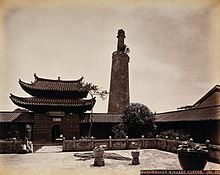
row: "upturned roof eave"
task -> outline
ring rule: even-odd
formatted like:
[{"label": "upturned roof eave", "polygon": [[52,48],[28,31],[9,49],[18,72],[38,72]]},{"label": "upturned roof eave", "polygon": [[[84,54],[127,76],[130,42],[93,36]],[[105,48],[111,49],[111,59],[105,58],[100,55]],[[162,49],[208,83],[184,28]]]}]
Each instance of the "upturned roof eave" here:
[{"label": "upturned roof eave", "polygon": [[[23,108],[30,109],[28,110],[34,111],[31,109],[35,108],[39,108],[39,109],[43,107],[54,108],[58,108],[62,110],[63,108],[63,110],[72,108],[73,112],[75,109],[73,108],[86,108],[83,111],[91,110],[93,107],[96,101],[95,98],[87,100],[83,100],[79,101],[80,100],[74,100],[79,103],[65,103],[65,99],[63,102],[64,103],[57,103],[53,101],[52,103],[40,102],[36,100],[37,101],[34,101],[34,97],[26,98],[18,97],[12,94],[9,95],[11,95],[10,98],[14,104]],[[32,102],[27,101],[32,98],[33,99]]]},{"label": "upturned roof eave", "polygon": [[70,90],[66,88],[67,89],[58,89],[60,88],[54,89],[46,87],[42,88],[38,87],[35,86],[36,82],[32,83],[33,84],[27,83],[25,82],[20,79],[19,78],[19,83],[22,89],[29,94],[33,96],[34,96],[40,92],[44,91],[47,92],[60,92],[64,93],[66,92],[70,93],[68,92],[75,93],[84,93],[88,94],[88,90],[87,89],[82,87],[77,89]]}]

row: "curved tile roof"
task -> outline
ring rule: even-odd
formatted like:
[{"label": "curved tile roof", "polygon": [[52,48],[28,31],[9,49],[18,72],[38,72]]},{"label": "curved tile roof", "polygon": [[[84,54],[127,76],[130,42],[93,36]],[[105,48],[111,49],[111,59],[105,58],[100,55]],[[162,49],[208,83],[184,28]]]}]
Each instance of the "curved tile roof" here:
[{"label": "curved tile roof", "polygon": [[51,82],[53,83],[48,82],[44,83],[39,83],[38,81],[38,86],[34,86],[31,84],[26,83],[20,80],[19,79],[19,83],[22,89],[29,94],[33,96],[42,97],[52,97],[75,98],[86,98],[88,94],[88,90],[85,90],[85,88],[81,88],[80,86],[76,85],[72,85],[68,83],[61,83]]},{"label": "curved tile roof", "polygon": [[59,78],[56,80],[41,78],[37,77],[36,73],[35,75],[34,73],[35,80],[33,83],[29,83],[23,82],[23,81],[19,79],[19,83],[22,88],[22,89],[26,90],[27,89],[40,90],[44,90],[61,91],[88,91],[84,85],[83,87],[82,79],[83,81],[83,77],[77,80],[62,80]]},{"label": "curved tile roof", "polygon": [[49,107],[50,109],[57,108],[65,110],[66,109],[71,110],[71,107],[73,111],[75,107],[75,109],[78,107],[85,108],[85,112],[87,110],[91,110],[95,103],[95,98],[87,100],[71,98],[46,98],[32,97],[26,98],[18,97],[12,94],[11,94],[10,98],[14,104],[18,105],[18,106],[32,110],[34,109],[32,108],[42,108],[42,110],[45,110],[41,107],[46,106],[44,107]]}]

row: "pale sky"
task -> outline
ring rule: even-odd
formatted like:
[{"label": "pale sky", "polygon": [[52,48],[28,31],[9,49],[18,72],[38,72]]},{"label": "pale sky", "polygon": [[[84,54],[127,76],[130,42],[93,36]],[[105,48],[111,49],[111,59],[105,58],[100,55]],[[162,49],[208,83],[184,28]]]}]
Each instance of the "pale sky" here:
[{"label": "pale sky", "polygon": [[[104,89],[109,90],[110,83],[111,55],[116,49],[117,38],[116,37],[118,29],[123,28],[126,34],[125,44],[132,50],[129,54],[130,60],[129,66],[130,86],[130,102],[138,102],[147,105],[152,111],[160,112],[174,110],[178,107],[193,104],[212,88],[216,85],[220,83],[219,72],[220,67],[219,62],[220,55],[217,51],[219,48],[219,28],[216,27],[219,20],[219,15],[216,11],[220,8],[216,1],[207,1],[208,3],[187,4],[175,3],[170,3],[162,4],[130,4],[122,3],[110,5],[97,6],[89,5],[46,5],[36,6],[32,5],[26,6],[16,6],[5,11],[4,18],[4,54],[2,79],[4,83],[1,92],[0,110],[13,110],[17,107],[9,100],[9,93],[24,97],[29,95],[20,88],[18,82],[19,78],[28,83],[34,80],[34,72],[40,77],[55,79],[59,76],[65,80],[77,79],[84,76],[86,82],[90,82],[96,84]],[[93,112],[107,112],[108,99],[104,101],[97,97],[97,101]]]}]

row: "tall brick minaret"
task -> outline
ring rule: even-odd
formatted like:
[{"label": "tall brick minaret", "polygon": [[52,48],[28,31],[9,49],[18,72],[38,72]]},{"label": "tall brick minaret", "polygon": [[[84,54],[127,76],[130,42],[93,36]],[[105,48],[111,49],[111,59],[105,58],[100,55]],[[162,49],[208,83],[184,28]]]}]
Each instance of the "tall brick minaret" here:
[{"label": "tall brick minaret", "polygon": [[128,49],[124,43],[125,36],[125,32],[121,29],[119,31],[118,29],[118,34],[117,39],[118,37],[117,46],[117,51],[113,52],[112,57],[111,81],[110,84],[110,91],[108,109],[108,113],[122,113],[124,108],[128,105],[129,105],[129,67],[128,65],[129,61],[129,57],[126,53]]}]

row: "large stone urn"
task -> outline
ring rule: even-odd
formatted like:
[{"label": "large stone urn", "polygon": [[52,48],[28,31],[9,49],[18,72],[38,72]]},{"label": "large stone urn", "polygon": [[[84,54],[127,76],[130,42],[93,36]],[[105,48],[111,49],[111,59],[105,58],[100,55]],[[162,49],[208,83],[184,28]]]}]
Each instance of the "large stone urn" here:
[{"label": "large stone urn", "polygon": [[204,169],[207,162],[208,150],[207,144],[205,145],[197,144],[193,143],[193,139],[192,138],[187,141],[182,142],[182,145],[179,145],[179,147],[177,150],[179,162],[183,170],[202,170]]},{"label": "large stone urn", "polygon": [[179,151],[178,152],[178,156],[179,162],[183,170],[202,170],[204,169],[207,162],[207,152],[201,151],[189,151],[181,150]]},{"label": "large stone urn", "polygon": [[140,152],[138,151],[133,151],[131,152],[132,158],[132,165],[139,165],[140,163],[139,158]]},{"label": "large stone urn", "polygon": [[104,166],[105,165],[104,158],[104,149],[98,148],[100,149],[95,149],[93,150],[94,154],[94,166]]}]

